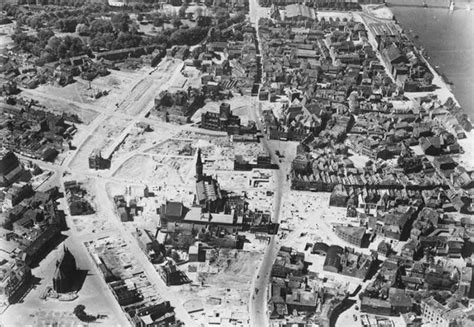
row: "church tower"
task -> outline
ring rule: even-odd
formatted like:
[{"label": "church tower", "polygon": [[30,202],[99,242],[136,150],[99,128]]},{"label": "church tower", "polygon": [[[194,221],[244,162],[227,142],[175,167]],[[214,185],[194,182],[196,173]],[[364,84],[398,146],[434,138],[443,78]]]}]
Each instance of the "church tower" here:
[{"label": "church tower", "polygon": [[66,246],[64,246],[64,252],[63,256],[56,264],[56,269],[53,278],[53,289],[58,293],[66,293],[70,292],[74,290],[75,283],[77,282],[77,278],[78,270],[76,264],[75,258]]},{"label": "church tower", "polygon": [[198,149],[197,155],[196,166],[196,177],[197,181],[200,181],[202,179],[203,175],[203,165],[201,155],[201,149]]}]

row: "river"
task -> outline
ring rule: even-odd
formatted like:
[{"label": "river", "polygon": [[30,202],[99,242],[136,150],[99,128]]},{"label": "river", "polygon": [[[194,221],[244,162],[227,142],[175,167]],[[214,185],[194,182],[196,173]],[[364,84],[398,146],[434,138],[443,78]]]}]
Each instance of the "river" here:
[{"label": "river", "polygon": [[469,116],[474,120],[474,0],[471,4],[472,11],[465,10],[468,5],[467,1],[455,1],[455,11],[448,11],[449,0],[426,0],[427,8],[421,6],[423,0],[388,0],[389,5],[397,20],[407,33],[414,37],[415,43],[426,50],[430,63],[453,84],[452,90],[456,98]]}]

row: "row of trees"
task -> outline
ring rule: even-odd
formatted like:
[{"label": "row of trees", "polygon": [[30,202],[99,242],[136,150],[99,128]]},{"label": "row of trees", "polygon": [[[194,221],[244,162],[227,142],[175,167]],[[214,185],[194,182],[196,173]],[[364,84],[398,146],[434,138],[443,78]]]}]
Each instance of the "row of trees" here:
[{"label": "row of trees", "polygon": [[[139,32],[139,25],[125,12],[112,14],[109,19],[98,17],[104,15],[102,6],[86,6],[80,9],[71,8],[52,11],[31,12],[19,11],[15,8],[6,6],[7,12],[16,18],[19,27],[25,24],[40,31],[35,35],[23,33],[20,28],[13,34],[13,39],[19,49],[37,56],[44,62],[49,62],[84,54],[91,54],[91,50],[97,51],[104,50],[113,50],[159,44],[166,48],[176,45],[194,45],[209,37],[209,41],[225,40],[233,37],[230,28],[226,33],[222,31],[237,23],[243,22],[245,15],[235,15],[231,19],[227,11],[223,11],[215,18],[198,15],[196,27],[191,27],[181,24],[181,20],[177,17],[169,21],[171,17],[156,13],[141,15],[138,20],[143,20],[144,16],[155,24],[163,26],[164,22],[171,22],[173,27],[165,28],[156,35],[150,36]],[[55,28],[62,32],[77,32],[80,37],[69,36],[57,38],[51,28]],[[96,8],[99,12],[90,12],[90,17],[83,14]],[[210,26],[217,21],[217,25],[209,34]]]},{"label": "row of trees", "polygon": [[[87,30],[90,38],[88,47],[80,38],[71,36],[57,37],[51,29],[41,29],[36,36],[27,34],[18,29],[11,37],[20,50],[30,53],[40,58],[42,62],[49,62],[85,54],[91,55],[91,50],[97,51],[101,49],[113,50],[136,47],[155,44],[160,44],[167,48],[176,45],[193,45],[202,41],[208,33],[209,28],[201,27],[197,27],[191,28],[187,27],[166,29],[155,36],[149,37],[145,37],[135,32],[127,32],[110,29],[110,26],[99,23],[96,23],[93,32]],[[123,25],[121,29],[126,29]]]},{"label": "row of trees", "polygon": [[100,18],[91,20],[86,24],[78,24],[76,27],[76,31],[79,35],[91,37],[89,44],[92,49],[97,51],[101,49],[105,49],[112,50],[135,47],[144,45],[143,35],[139,33],[137,24],[131,20],[129,15],[125,13],[119,13],[112,16],[110,20],[102,19]]},{"label": "row of trees", "polygon": [[242,22],[246,19],[244,14],[238,14],[231,18],[227,16],[223,16],[218,19],[218,23],[216,27],[211,27],[211,32],[210,30],[208,41],[212,42],[217,41],[235,40],[239,40],[239,41],[243,40],[243,36],[242,32],[238,30],[238,29],[234,31],[231,26]]},{"label": "row of trees", "polygon": [[9,17],[14,17],[18,24],[22,25],[26,25],[34,29],[45,28],[51,28],[56,27],[60,29],[68,29],[73,32],[76,24],[87,22],[89,18],[93,18],[99,15],[105,14],[108,10],[108,8],[100,5],[85,5],[79,9],[73,8],[62,9],[43,8],[40,10],[20,10],[21,6],[16,6],[5,4],[2,8]]},{"label": "row of trees", "polygon": [[93,50],[97,51],[101,49],[115,50],[136,47],[143,45],[143,39],[141,35],[131,33],[123,32],[119,32],[118,34],[112,33],[99,33],[94,36],[90,41],[90,46]]},{"label": "row of trees", "polygon": [[13,40],[18,47],[23,51],[31,53],[39,58],[44,62],[48,62],[55,61],[59,59],[67,58],[85,54],[90,54],[90,50],[86,47],[80,38],[68,36],[61,38],[55,36],[53,31],[49,29],[43,29],[38,32],[36,36],[26,34],[19,30],[16,30],[12,37]]}]

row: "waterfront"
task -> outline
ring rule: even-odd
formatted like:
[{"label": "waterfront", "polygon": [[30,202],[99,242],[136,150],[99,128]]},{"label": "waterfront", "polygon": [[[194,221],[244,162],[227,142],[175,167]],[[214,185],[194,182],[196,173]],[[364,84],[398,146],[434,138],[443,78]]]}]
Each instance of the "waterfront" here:
[{"label": "waterfront", "polygon": [[453,12],[447,9],[448,1],[435,0],[427,1],[429,8],[422,8],[420,0],[389,0],[389,5],[397,20],[409,35],[413,36],[417,45],[425,49],[431,64],[452,83],[452,90],[461,105],[473,120],[474,116],[474,41],[474,10],[466,10],[467,2],[456,2],[456,8]]}]

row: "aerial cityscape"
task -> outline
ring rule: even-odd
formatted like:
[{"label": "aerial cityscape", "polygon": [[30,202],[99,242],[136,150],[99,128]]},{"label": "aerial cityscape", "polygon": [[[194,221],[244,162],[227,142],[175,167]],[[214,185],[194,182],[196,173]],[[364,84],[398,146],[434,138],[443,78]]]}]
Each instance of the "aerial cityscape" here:
[{"label": "aerial cityscape", "polygon": [[474,327],[474,103],[474,14],[468,0],[0,0],[0,326],[156,326],[351,327]]}]

